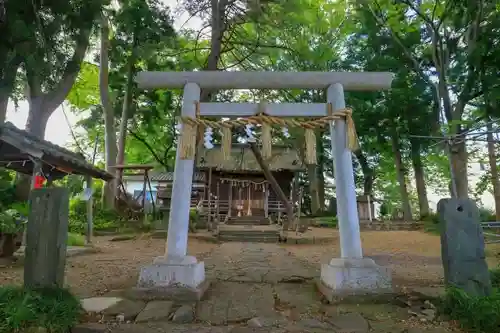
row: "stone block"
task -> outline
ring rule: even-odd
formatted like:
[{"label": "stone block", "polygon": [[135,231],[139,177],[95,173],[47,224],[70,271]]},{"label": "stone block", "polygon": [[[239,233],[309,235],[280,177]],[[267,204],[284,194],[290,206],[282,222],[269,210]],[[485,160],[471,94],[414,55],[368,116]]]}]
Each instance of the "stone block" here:
[{"label": "stone block", "polygon": [[92,297],[90,298],[81,299],[81,303],[83,310],[89,313],[100,313],[124,300],[119,297]]},{"label": "stone block", "polygon": [[489,295],[492,290],[490,275],[486,261],[484,237],[480,223],[479,211],[474,202],[468,199],[441,199],[438,204],[438,209],[441,231],[441,237],[442,259],[444,271],[445,284],[459,288],[472,295],[479,296]]},{"label": "stone block", "polygon": [[95,323],[84,323],[82,324],[78,324],[72,328],[71,329],[71,333],[105,333],[109,332],[109,330],[107,326],[103,324]]},{"label": "stone block", "polygon": [[392,292],[392,278],[390,268],[377,265],[371,258],[359,258],[357,259],[332,259],[329,263],[321,265],[321,276],[318,282],[318,288],[330,302],[336,297],[355,295],[372,294],[383,294]]},{"label": "stone block", "polygon": [[153,301],[148,303],[144,309],[143,309],[135,319],[136,323],[164,320],[168,320],[174,303],[171,301]]},{"label": "stone block", "polygon": [[205,271],[204,262],[197,262],[195,257],[186,256],[186,257],[181,258],[159,257],[154,260],[153,264],[143,267],[140,273],[138,287],[165,287],[175,285],[180,285],[192,288],[195,288],[205,280]]},{"label": "stone block", "polygon": [[182,324],[188,323],[192,323],[195,320],[193,308],[190,304],[185,304],[178,308],[175,312],[172,318],[172,322]]},{"label": "stone block", "polygon": [[151,265],[146,266],[141,269],[137,288],[131,292],[137,298],[151,300],[155,299],[189,301],[201,299],[209,284],[205,281],[205,271],[204,262],[198,262],[195,257],[186,256],[181,258],[173,257],[159,257],[155,259]]}]

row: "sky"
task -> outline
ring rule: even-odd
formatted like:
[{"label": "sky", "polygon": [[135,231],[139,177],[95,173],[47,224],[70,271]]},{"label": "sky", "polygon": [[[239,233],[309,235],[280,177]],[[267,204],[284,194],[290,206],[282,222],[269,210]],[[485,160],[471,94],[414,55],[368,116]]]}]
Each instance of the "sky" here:
[{"label": "sky", "polygon": [[[72,139],[70,126],[74,126],[74,124],[80,119],[70,111],[69,107],[64,108],[68,117],[68,122],[66,119],[63,111],[63,107],[59,107],[50,118],[47,127],[46,135],[45,139],[61,146],[69,145]],[[175,9],[178,7],[178,0],[162,0],[166,5],[170,6],[175,19],[174,25],[177,30],[182,27],[195,29],[201,25],[200,19],[195,18],[189,19],[190,15],[187,13],[183,12],[179,15]],[[17,109],[13,102],[8,104],[7,121],[11,122],[19,128],[24,129],[27,119],[29,106],[27,102],[24,101],[19,103]]]},{"label": "sky", "polygon": [[[66,146],[71,145],[72,137],[70,128],[80,119],[70,111],[69,107],[65,107],[61,106],[53,113],[48,122],[45,139],[61,146]],[[171,8],[174,15],[174,27],[179,30],[181,27],[195,29],[201,27],[201,21],[196,18],[189,19],[190,15],[184,12],[180,13],[176,10],[178,4],[178,0],[162,0]],[[28,114],[28,103],[25,101],[21,101],[16,109],[15,103],[8,103],[7,120],[11,122],[19,128],[24,129]],[[435,210],[440,197],[430,191],[429,198],[431,209]],[[493,207],[493,197],[489,194],[482,196],[482,201],[485,206],[491,208]],[[479,172],[479,165],[472,163],[469,170],[474,174]],[[471,175],[470,180],[473,184],[477,179],[477,177]],[[67,120],[65,116],[66,112]]]}]

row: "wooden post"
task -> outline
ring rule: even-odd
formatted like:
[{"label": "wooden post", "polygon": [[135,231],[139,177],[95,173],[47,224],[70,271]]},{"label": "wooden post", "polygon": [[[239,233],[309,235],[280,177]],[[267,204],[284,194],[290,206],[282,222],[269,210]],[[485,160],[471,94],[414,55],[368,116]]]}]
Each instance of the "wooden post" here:
[{"label": "wooden post", "polygon": [[243,206],[242,203],[242,188],[240,187],[238,187],[238,205],[237,210],[238,208],[238,212],[237,216],[239,217],[241,216],[242,206]]},{"label": "wooden post", "polygon": [[368,211],[369,221],[372,222],[372,215],[371,204],[370,195],[367,195]]},{"label": "wooden post", "polygon": [[252,202],[251,193],[251,185],[249,182],[248,186],[247,195],[247,205],[248,203],[247,210],[247,216],[251,216],[252,215],[251,206],[251,200]]},{"label": "wooden post", "polygon": [[91,176],[86,176],[86,186],[90,194],[90,195],[86,203],[87,224],[86,241],[87,244],[91,244],[92,240],[93,232],[93,201],[92,186],[92,182],[93,180]]},{"label": "wooden post", "polygon": [[220,182],[217,182],[216,193],[217,197],[216,202],[216,211],[217,221],[219,224],[220,220],[220,186]]},{"label": "wooden post", "polygon": [[233,191],[233,186],[232,182],[229,182],[229,194],[228,211],[228,217],[231,217],[232,205],[233,201],[232,196],[233,196],[232,189]]},{"label": "wooden post", "polygon": [[269,216],[269,190],[268,185],[266,182],[264,185],[264,209],[265,217],[268,218]]},{"label": "wooden post", "polygon": [[146,194],[148,178],[148,171],[146,170],[144,170],[143,187],[143,194],[142,203],[144,218],[143,224],[146,225],[147,223],[147,219],[146,200]]},{"label": "wooden post", "polygon": [[30,210],[28,219],[27,236],[27,246],[25,250],[24,279],[24,286],[29,288],[32,287],[63,287],[64,279],[66,257],[69,207],[69,191],[65,188],[53,187],[55,188],[45,188],[33,190],[30,195]]},{"label": "wooden post", "polygon": [[211,212],[212,198],[211,188],[212,184],[212,168],[209,168],[208,181],[208,213],[207,224],[209,231],[212,229],[211,227],[212,217],[211,219],[212,210]]},{"label": "wooden post", "polygon": [[[40,174],[42,170],[42,164],[40,160],[34,159],[33,162],[33,166],[31,182],[30,187],[30,193],[35,188],[36,176]],[[26,247],[27,243],[27,226],[25,226],[23,231],[22,242],[22,246]]]},{"label": "wooden post", "polygon": [[298,208],[298,213],[297,213],[299,220],[301,216],[301,211],[303,196],[303,189],[300,189],[299,192],[298,206],[297,210]]}]

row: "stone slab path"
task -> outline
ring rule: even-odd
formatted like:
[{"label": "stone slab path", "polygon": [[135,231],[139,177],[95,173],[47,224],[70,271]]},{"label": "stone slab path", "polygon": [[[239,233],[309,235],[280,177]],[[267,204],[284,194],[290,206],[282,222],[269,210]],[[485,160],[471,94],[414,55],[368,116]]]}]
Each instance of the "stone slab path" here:
[{"label": "stone slab path", "polygon": [[196,304],[175,304],[171,302],[155,303],[140,303],[126,300],[101,313],[108,319],[107,325],[92,324],[96,330],[90,331],[88,326],[79,331],[77,327],[72,333],[99,333],[103,332],[124,333],[161,333],[166,332],[181,333],[209,333],[226,332],[230,333],[271,332],[283,333],[290,332],[378,333],[395,332],[429,333],[448,332],[454,331],[444,323],[438,323],[435,319],[437,313],[430,302],[402,301],[379,304],[368,304],[344,303],[332,305],[324,304],[314,285],[314,279],[319,276],[319,267],[314,267],[302,261],[277,244],[228,242],[219,245],[205,261],[207,278],[211,280],[212,284],[202,300]]}]

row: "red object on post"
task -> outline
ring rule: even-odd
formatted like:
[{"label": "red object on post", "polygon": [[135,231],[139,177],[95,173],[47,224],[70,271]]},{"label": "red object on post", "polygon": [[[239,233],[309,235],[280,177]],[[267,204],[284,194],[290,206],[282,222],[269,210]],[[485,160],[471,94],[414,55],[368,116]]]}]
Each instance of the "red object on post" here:
[{"label": "red object on post", "polygon": [[45,177],[38,175],[36,175],[35,178],[34,187],[35,189],[42,188],[46,180]]}]

